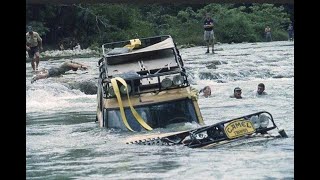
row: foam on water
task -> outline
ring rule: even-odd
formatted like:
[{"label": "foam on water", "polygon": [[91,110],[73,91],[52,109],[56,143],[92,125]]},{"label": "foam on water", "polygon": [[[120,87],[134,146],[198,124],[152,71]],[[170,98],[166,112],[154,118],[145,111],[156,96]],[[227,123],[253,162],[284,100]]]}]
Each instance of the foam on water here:
[{"label": "foam on water", "polygon": [[[26,84],[26,113],[27,117],[26,136],[26,173],[27,179],[137,179],[153,178],[162,179],[294,179],[294,49],[293,42],[280,42],[228,44],[220,44],[215,46],[219,51],[213,55],[205,55],[205,47],[194,47],[180,50],[181,55],[185,62],[191,85],[199,90],[208,84],[212,90],[212,96],[208,98],[200,96],[198,102],[205,122],[207,125],[264,110],[271,113],[277,125],[285,130],[290,138],[246,143],[232,144],[213,149],[192,149],[180,146],[150,146],[128,145],[122,142],[131,133],[101,128],[95,123],[96,95],[87,95],[76,89],[71,89],[67,84],[71,81],[79,81],[98,77],[98,70],[96,66],[98,58],[72,59],[78,62],[89,64],[91,67],[85,75],[79,72],[67,74],[61,77],[44,79],[31,84],[29,79],[32,75],[30,63],[26,64],[27,75]],[[254,96],[259,82],[265,83],[267,95],[260,97]],[[243,99],[229,98],[236,86],[242,87]],[[66,59],[60,59],[56,61],[41,61],[39,66],[48,68],[64,61]],[[207,65],[215,61],[222,62],[214,69],[208,69]]]}]

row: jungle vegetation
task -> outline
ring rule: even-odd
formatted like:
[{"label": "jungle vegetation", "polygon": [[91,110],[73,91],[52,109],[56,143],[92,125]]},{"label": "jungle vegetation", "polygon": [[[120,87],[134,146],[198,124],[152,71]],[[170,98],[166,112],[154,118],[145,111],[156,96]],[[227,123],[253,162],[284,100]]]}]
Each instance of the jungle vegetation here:
[{"label": "jungle vegetation", "polygon": [[40,34],[46,47],[52,49],[58,48],[59,43],[63,43],[66,48],[72,48],[78,41],[84,49],[88,47],[95,48],[99,48],[103,43],[137,38],[168,34],[172,36],[178,45],[187,44],[204,45],[203,38],[203,23],[206,12],[211,13],[215,23],[215,32],[216,42],[226,43],[257,42],[264,41],[264,29],[268,24],[272,30],[272,37],[274,41],[288,40],[287,30],[288,24],[293,21],[293,5],[244,3],[240,4],[195,4],[191,5],[183,4],[174,4],[170,5],[156,4],[106,4],[85,4],[63,5],[31,4],[27,4],[26,9],[26,26],[32,25],[34,30]]}]

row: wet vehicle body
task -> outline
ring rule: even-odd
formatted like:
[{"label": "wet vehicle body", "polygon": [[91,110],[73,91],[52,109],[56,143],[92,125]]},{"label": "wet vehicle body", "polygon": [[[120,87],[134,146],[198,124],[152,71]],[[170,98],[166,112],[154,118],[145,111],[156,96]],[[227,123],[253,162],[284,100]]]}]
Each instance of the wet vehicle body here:
[{"label": "wet vehicle body", "polygon": [[[256,138],[270,138],[287,137],[285,131],[277,127],[270,112],[259,112],[241,117],[217,123],[209,126],[204,124],[198,103],[198,91],[192,88],[189,83],[182,59],[171,36],[165,35],[117,42],[107,43],[102,46],[103,50],[103,58],[99,60],[99,76],[97,96],[97,120],[101,127],[112,128],[134,131],[148,130],[152,130],[156,128],[165,128],[170,124],[197,123],[202,127],[189,130],[176,132],[151,134],[147,135],[131,137],[125,142],[128,144],[157,145],[184,145],[193,148],[198,148],[213,147],[238,140],[244,140]],[[268,132],[278,128],[278,135],[270,135]]]},{"label": "wet vehicle body", "polygon": [[101,127],[114,128],[119,128],[123,130],[141,131],[143,128],[149,130],[156,128],[164,128],[169,124],[188,122],[193,123],[204,124],[197,101],[197,92],[190,87],[181,57],[172,38],[168,35],[159,36],[108,43],[102,45],[103,53],[103,57],[99,62],[99,75],[97,99],[97,118]]},{"label": "wet vehicle body", "polygon": [[[255,113],[240,117],[210,125],[186,131],[174,133],[158,134],[151,135],[147,137],[136,137],[128,138],[126,142],[128,144],[173,146],[171,145],[183,145],[192,148],[211,148],[237,142],[238,143],[248,143],[258,141],[262,141],[271,139],[282,138],[286,138],[288,137],[286,133],[283,129],[279,129],[275,123],[273,117],[269,112],[265,111],[261,111]],[[272,130],[276,130],[276,128],[279,132],[275,134]]]}]

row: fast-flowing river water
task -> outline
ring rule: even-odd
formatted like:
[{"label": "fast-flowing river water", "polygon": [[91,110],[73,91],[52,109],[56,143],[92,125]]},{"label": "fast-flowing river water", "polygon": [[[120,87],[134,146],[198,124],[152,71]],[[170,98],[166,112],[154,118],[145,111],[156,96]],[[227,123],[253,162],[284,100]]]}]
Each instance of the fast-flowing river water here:
[{"label": "fast-flowing river water", "polygon": [[[145,146],[124,144],[124,138],[130,134],[118,130],[101,128],[95,123],[96,103],[96,94],[85,93],[76,85],[88,81],[95,82],[98,76],[97,57],[91,58],[75,58],[71,60],[90,65],[89,71],[70,71],[61,77],[57,77],[39,80],[31,85],[32,69],[30,63],[26,62],[26,179],[152,179],[279,179],[294,179],[294,43],[286,41],[279,42],[224,44],[215,45],[216,54],[205,54],[206,47],[195,47],[179,49],[188,72],[191,85],[198,89],[208,85],[212,90],[212,96],[208,98],[199,97],[199,104],[204,121],[207,125],[264,110],[271,113],[277,125],[285,130],[289,138],[282,138],[273,140],[224,146],[212,149],[193,149],[182,146]],[[49,68],[71,59],[58,59],[40,62],[39,68]],[[254,95],[259,83],[265,83],[267,95],[260,98]],[[242,88],[243,99],[230,98],[235,87]]]}]

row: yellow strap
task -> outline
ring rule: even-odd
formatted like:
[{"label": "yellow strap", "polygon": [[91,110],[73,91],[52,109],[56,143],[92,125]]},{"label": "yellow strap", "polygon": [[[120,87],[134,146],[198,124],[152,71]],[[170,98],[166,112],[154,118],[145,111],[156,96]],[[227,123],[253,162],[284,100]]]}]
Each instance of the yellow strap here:
[{"label": "yellow strap", "polygon": [[147,130],[151,131],[152,130],[153,130],[143,119],[133,107],[131,103],[128,90],[126,82],[122,78],[118,77],[113,78],[117,80],[124,85],[127,91],[128,102],[132,113],[141,126]]},{"label": "yellow strap", "polygon": [[130,51],[134,49],[135,45],[132,45],[129,44],[124,46],[125,47],[127,47]]},{"label": "yellow strap", "polygon": [[119,89],[117,84],[116,79],[112,78],[114,79],[111,79],[111,83],[114,90],[115,94],[117,98],[120,109],[121,115],[123,122],[127,128],[128,129],[131,131],[133,131],[127,121],[124,110],[120,94]]},{"label": "yellow strap", "polygon": [[199,93],[197,89],[193,87],[190,87],[190,91],[188,93],[188,97],[189,99],[193,99],[197,101],[198,99]]}]

